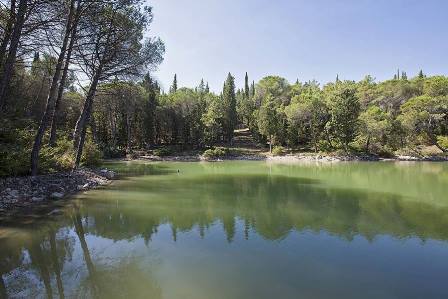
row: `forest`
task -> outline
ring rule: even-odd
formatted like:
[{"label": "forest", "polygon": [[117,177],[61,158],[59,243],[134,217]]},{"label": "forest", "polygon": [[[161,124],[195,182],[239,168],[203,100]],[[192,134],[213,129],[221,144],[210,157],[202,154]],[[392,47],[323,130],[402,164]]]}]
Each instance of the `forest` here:
[{"label": "forest", "polygon": [[398,153],[422,154],[425,150],[435,154],[445,154],[448,149],[448,76],[428,76],[422,71],[409,77],[405,71],[391,71],[391,79],[380,82],[368,75],[360,81],[341,80],[336,75],[334,82],[321,84],[315,80],[290,82],[279,76],[267,76],[256,82],[245,73],[244,86],[236,86],[235,79],[231,73],[223,74],[223,86],[219,93],[212,92],[205,78],[192,87],[180,87],[177,74],[168,90],[164,90],[152,74],[163,61],[165,47],[160,38],[148,35],[153,16],[152,9],[140,0],[55,0],[1,0],[0,19],[0,176],[35,174],[72,169],[84,165],[96,164],[103,158],[133,157],[135,151],[155,151],[159,154],[173,154],[187,150],[202,151],[216,147],[232,147],[235,129],[248,128],[260,147],[276,154],[289,150],[308,152],[352,152],[391,157]]}]

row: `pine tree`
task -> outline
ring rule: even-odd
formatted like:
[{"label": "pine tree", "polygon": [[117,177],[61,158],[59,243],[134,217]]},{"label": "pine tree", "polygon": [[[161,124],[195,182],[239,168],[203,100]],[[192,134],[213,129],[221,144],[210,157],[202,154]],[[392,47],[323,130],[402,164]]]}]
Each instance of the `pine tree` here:
[{"label": "pine tree", "polygon": [[174,77],[172,85],[170,89],[170,93],[175,93],[177,90],[177,74],[175,74]]},{"label": "pine tree", "polygon": [[340,82],[338,74],[337,73],[336,80],[335,82],[338,83]]},{"label": "pine tree", "polygon": [[209,93],[210,91],[209,84],[207,81],[205,89],[205,93]]}]

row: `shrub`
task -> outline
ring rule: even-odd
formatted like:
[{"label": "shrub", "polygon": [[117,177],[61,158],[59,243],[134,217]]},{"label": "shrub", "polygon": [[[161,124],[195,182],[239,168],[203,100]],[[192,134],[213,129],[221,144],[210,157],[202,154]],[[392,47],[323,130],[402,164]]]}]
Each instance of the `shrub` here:
[{"label": "shrub", "polygon": [[31,127],[27,123],[21,124],[5,121],[0,121],[0,176],[16,176],[25,175],[29,172],[30,166],[30,159],[31,147],[34,135]]},{"label": "shrub", "polygon": [[284,147],[280,146],[275,146],[272,150],[272,154],[275,156],[281,155],[283,154],[285,150]]},{"label": "shrub", "polygon": [[84,165],[91,166],[98,166],[101,162],[103,155],[102,153],[97,146],[92,140],[87,140],[84,146],[83,153],[81,160],[81,161]]},{"label": "shrub", "polygon": [[103,157],[108,158],[121,158],[126,156],[126,154],[125,150],[115,147],[108,146],[104,148],[103,149]]},{"label": "shrub", "polygon": [[448,136],[437,136],[437,144],[446,151],[447,149],[448,151]]},{"label": "shrub", "polygon": [[164,148],[160,148],[153,151],[153,154],[156,156],[162,157],[169,156],[173,154],[173,152],[172,148],[166,147],[162,147]]},{"label": "shrub", "polygon": [[217,147],[213,149],[209,149],[205,151],[204,150],[203,157],[204,157],[208,159],[212,159],[225,157],[229,155],[230,152],[229,149],[221,147]]}]

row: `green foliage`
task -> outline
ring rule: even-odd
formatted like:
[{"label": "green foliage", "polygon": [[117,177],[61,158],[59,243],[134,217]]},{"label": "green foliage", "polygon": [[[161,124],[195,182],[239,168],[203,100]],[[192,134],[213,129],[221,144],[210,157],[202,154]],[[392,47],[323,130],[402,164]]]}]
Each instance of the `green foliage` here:
[{"label": "green foliage", "polygon": [[272,155],[277,156],[281,155],[285,153],[285,148],[281,146],[276,146],[274,147],[273,147],[272,151]]},{"label": "green foliage", "polygon": [[0,124],[0,177],[12,175],[17,176],[25,175],[29,172],[30,148],[33,137],[32,127],[29,127],[29,124],[20,122],[10,122],[3,120]]},{"label": "green foliage", "polygon": [[401,113],[398,118],[406,132],[408,142],[413,145],[421,143],[425,144],[426,143],[438,145],[436,135],[442,135],[446,132],[447,126],[448,102],[448,96],[442,96],[434,97],[427,95],[422,95],[424,96],[415,97],[411,99],[401,107]]},{"label": "green foliage", "polygon": [[90,139],[88,139],[84,146],[83,154],[82,157],[81,161],[84,165],[89,166],[96,166],[100,165],[101,162],[103,157],[103,154],[95,143]]},{"label": "green foliage", "polygon": [[223,158],[229,155],[230,152],[228,148],[221,147],[217,147],[213,149],[208,149],[203,153],[203,157],[208,159],[212,159]]},{"label": "green foliage", "polygon": [[360,106],[359,101],[356,95],[356,86],[351,82],[345,82],[343,83],[338,83],[333,90],[328,96],[327,102],[330,108],[330,112],[331,116],[328,125],[329,128],[332,133],[334,139],[340,142],[347,151],[349,143],[353,141],[356,136],[358,128],[358,116],[360,112]]},{"label": "green foliage", "polygon": [[224,105],[224,124],[225,136],[227,141],[231,141],[233,137],[233,132],[236,127],[237,123],[236,99],[234,77],[229,73],[226,80],[224,85],[222,98]]},{"label": "green foliage", "polygon": [[437,136],[437,142],[438,146],[440,146],[443,150],[448,151],[448,136]]},{"label": "green foliage", "polygon": [[263,101],[263,103],[259,110],[258,115],[258,123],[257,123],[260,134],[268,138],[272,146],[275,142],[275,138],[278,134],[280,127],[279,118],[275,100],[270,94]]},{"label": "green foliage", "polygon": [[173,152],[173,148],[169,147],[164,147],[157,149],[153,150],[153,153],[155,156],[164,157],[168,156],[173,155],[174,151]]},{"label": "green foliage", "polygon": [[376,106],[371,106],[365,111],[360,114],[359,119],[359,133],[356,140],[360,148],[364,148],[366,152],[370,152],[372,150],[377,153],[383,151],[384,151],[383,144],[385,144],[386,139],[392,127],[390,120],[390,116],[386,113]]}]

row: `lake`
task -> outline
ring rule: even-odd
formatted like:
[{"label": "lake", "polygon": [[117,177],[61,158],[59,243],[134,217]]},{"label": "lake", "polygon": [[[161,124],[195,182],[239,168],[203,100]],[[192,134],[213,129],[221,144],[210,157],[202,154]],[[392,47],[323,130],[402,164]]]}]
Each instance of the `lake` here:
[{"label": "lake", "polygon": [[0,224],[0,297],[23,298],[43,297],[90,298],[187,298],[195,299],[270,298],[448,298],[448,163],[369,162],[287,165],[258,162],[229,161],[216,163],[182,162],[145,163],[141,162],[116,162],[105,165],[119,172],[121,178],[108,187],[79,194],[74,199],[55,204],[56,211],[47,216],[34,215],[18,219],[14,222]]}]

